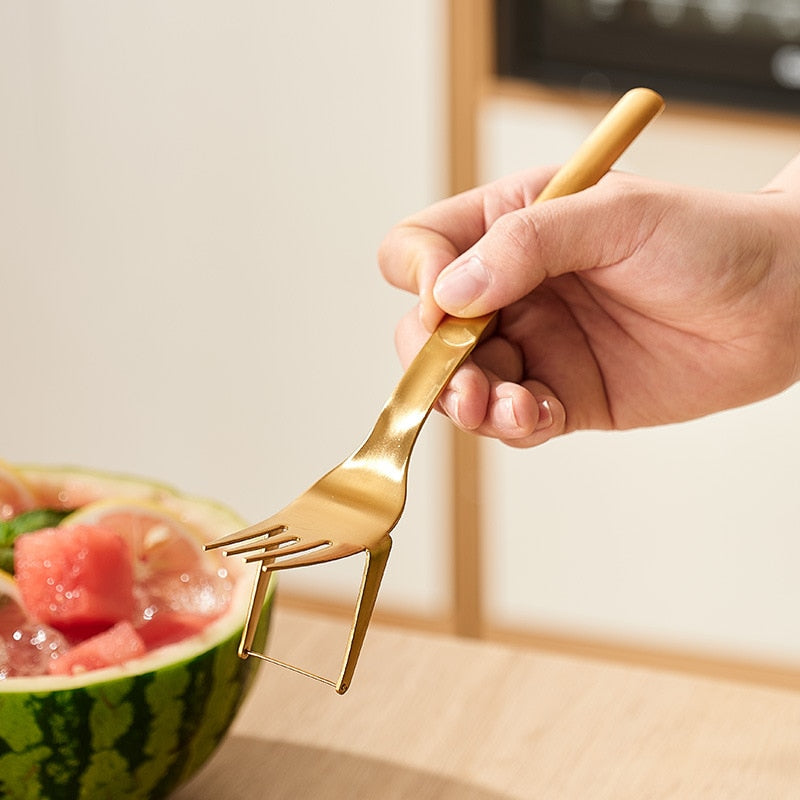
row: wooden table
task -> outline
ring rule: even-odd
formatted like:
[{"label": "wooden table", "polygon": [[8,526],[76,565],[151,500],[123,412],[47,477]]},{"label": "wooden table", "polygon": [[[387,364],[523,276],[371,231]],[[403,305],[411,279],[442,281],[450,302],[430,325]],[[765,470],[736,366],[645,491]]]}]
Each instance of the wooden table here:
[{"label": "wooden table", "polygon": [[[269,664],[262,665],[257,683],[225,742],[203,771],[175,795],[176,800],[316,799],[508,800],[512,798],[568,800],[744,799],[775,800],[800,798],[800,693],[506,647],[372,625],[350,692],[340,697],[331,688]],[[344,630],[338,622],[314,615],[285,611],[276,614],[270,652],[297,664],[317,669],[329,654],[331,676],[344,645]]]}]

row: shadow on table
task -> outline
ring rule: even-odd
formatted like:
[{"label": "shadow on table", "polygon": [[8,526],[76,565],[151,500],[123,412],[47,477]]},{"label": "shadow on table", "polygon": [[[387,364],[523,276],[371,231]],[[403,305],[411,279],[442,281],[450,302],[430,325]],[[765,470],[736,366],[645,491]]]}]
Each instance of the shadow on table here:
[{"label": "shadow on table", "polygon": [[334,800],[340,798],[348,800],[401,800],[514,800],[509,796],[442,776],[391,762],[343,752],[320,749],[304,745],[272,741],[242,736],[230,736],[223,743],[208,765],[180,790],[171,796],[171,800],[240,800],[257,798],[265,800]]}]

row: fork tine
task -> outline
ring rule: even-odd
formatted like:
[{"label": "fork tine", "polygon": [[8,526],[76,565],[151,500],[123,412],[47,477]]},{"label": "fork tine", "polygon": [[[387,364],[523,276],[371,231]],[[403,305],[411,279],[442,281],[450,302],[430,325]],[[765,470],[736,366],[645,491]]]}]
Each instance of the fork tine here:
[{"label": "fork tine", "polygon": [[262,538],[257,538],[236,547],[226,547],[224,553],[226,556],[239,555],[258,550],[271,550],[293,542],[299,541],[299,537],[293,534],[286,529],[277,528],[276,530],[284,532],[272,535],[266,534]]},{"label": "fork tine", "polygon": [[204,550],[223,548],[230,544],[237,544],[253,538],[272,535],[285,530],[287,526],[275,523],[274,517],[269,519],[245,528],[228,535],[216,539],[211,542],[204,544]]},{"label": "fork tine", "polygon": [[259,561],[263,562],[284,556],[288,556],[306,552],[320,548],[329,548],[333,543],[328,539],[320,539],[308,541],[304,541],[298,540],[295,536],[295,544],[291,544],[281,547],[262,548],[260,552],[256,553],[245,558],[245,563],[253,563]]},{"label": "fork tine", "polygon": [[328,542],[326,548],[318,545],[327,543],[323,541],[316,544],[316,549],[306,555],[296,555],[280,561],[272,561],[281,553],[268,552],[244,559],[248,562],[262,561],[265,570],[269,572],[304,566],[309,566],[335,560],[349,556],[364,550],[365,546],[357,546],[340,543],[335,544]]}]

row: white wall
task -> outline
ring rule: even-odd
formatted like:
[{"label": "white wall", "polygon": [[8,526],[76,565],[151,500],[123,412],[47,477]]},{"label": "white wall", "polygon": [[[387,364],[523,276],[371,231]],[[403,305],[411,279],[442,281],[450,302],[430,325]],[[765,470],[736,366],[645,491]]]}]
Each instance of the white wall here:
[{"label": "white wall", "polygon": [[[443,8],[440,2],[352,0],[318,3],[132,0],[83,3],[0,0],[0,311],[3,323],[0,456],[12,461],[74,463],[143,474],[225,501],[253,521],[276,510],[360,444],[400,374],[393,346],[394,323],[413,301],[384,284],[375,265],[376,246],[392,223],[444,193]],[[444,469],[440,425],[424,430],[411,474],[413,488],[383,589],[383,600],[411,610],[439,612],[446,601],[444,513],[437,499]],[[336,590],[340,584],[317,574],[313,590]],[[411,557],[422,547],[431,556],[420,563]]]},{"label": "white wall", "polygon": [[[730,655],[800,662],[800,490],[800,388],[768,401],[683,425],[623,433],[576,433],[530,452],[487,446],[487,595],[493,624],[539,628]],[[652,177],[736,191],[757,190],[800,149],[800,125],[780,129],[761,124],[732,123],[670,112],[669,107],[621,160],[618,167]],[[484,179],[495,177],[540,162],[555,163],[566,159],[599,118],[595,108],[496,99],[485,104],[481,129]]]}]

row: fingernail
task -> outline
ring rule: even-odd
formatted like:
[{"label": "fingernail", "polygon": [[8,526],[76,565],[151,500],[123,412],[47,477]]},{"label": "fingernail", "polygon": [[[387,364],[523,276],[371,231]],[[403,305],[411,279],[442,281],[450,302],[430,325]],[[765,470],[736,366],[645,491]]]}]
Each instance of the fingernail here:
[{"label": "fingernail", "polygon": [[544,430],[553,424],[553,415],[551,406],[549,400],[545,399],[538,402],[539,416],[535,428],[536,431]]},{"label": "fingernail", "polygon": [[497,411],[498,415],[498,420],[502,426],[510,429],[519,427],[518,421],[515,412],[513,401],[512,397],[499,398]]},{"label": "fingernail", "polygon": [[452,418],[454,422],[460,424],[459,413],[459,393],[450,388],[445,389],[445,390],[440,398],[440,404],[445,412]]},{"label": "fingernail", "polygon": [[472,255],[462,263],[456,263],[443,272],[437,280],[433,290],[435,301],[442,307],[455,311],[465,308],[481,295],[489,285],[489,277],[485,266],[478,256]]}]

